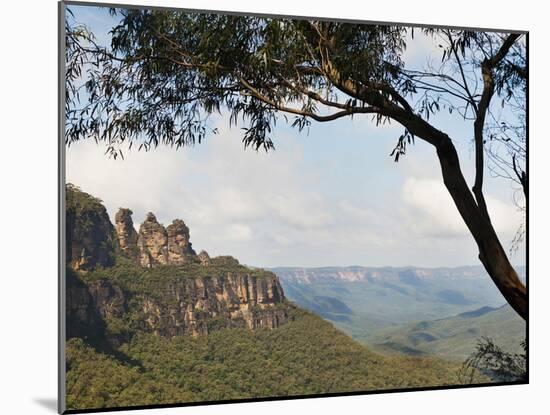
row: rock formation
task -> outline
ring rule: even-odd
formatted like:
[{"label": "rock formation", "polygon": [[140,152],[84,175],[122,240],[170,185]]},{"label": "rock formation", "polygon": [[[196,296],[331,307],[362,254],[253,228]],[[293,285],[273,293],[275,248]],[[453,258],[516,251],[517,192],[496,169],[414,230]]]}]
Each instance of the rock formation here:
[{"label": "rock formation", "polygon": [[141,225],[139,230],[138,245],[141,265],[147,267],[151,267],[159,264],[164,265],[168,264],[167,230],[162,225],[158,223],[154,214],[150,212],[147,215],[146,219]]},{"label": "rock formation", "polygon": [[133,212],[129,209],[124,208],[120,208],[115,217],[115,227],[117,235],[118,245],[121,251],[129,257],[134,258],[138,256],[137,248],[138,234],[135,229],[133,224],[132,215]]},{"label": "rock formation", "polygon": [[127,311],[127,297],[119,287],[106,280],[98,280],[88,284],[88,291],[99,313],[104,319],[117,318],[122,318]]},{"label": "rock formation", "polygon": [[193,249],[190,240],[190,236],[189,229],[182,220],[176,219],[166,228],[158,222],[153,213],[148,213],[146,219],[140,227],[137,245],[139,253],[139,257],[141,265],[147,267],[152,267],[156,265],[180,265],[192,262],[197,262],[196,253]]},{"label": "rock formation", "polygon": [[77,279],[72,283],[67,296],[67,318],[70,329],[68,336],[81,336],[81,331],[87,327],[97,337],[101,327],[107,326],[102,322],[122,318],[128,310],[128,301],[132,298],[134,319],[139,322],[141,330],[165,337],[170,337],[187,334],[196,335],[203,335],[220,328],[243,327],[251,329],[264,328],[275,329],[289,320],[288,306],[286,305],[283,290],[276,276],[270,273],[260,277],[240,273],[208,277],[187,278],[166,285],[162,299],[142,292],[138,295],[126,292],[105,279],[85,284]]},{"label": "rock formation", "polygon": [[212,329],[235,327],[246,327],[250,329],[256,329],[262,327],[273,329],[287,322],[289,318],[287,307],[283,304],[284,296],[282,288],[276,276],[272,274],[268,277],[254,277],[239,274],[215,277],[197,278],[186,279],[177,284],[171,285],[167,290],[161,302],[150,297],[144,299],[142,305],[143,319],[146,323],[145,329],[161,336],[170,337],[185,334],[199,335],[206,334]]},{"label": "rock formation", "polygon": [[77,277],[74,273],[69,270],[66,279],[66,338],[79,337],[96,340],[103,338],[106,326],[88,290],[88,286]]},{"label": "rock formation", "polygon": [[197,257],[202,266],[206,266],[210,265],[210,257],[208,253],[204,250],[201,250]]},{"label": "rock formation", "polygon": [[192,247],[189,239],[190,239],[189,229],[181,219],[175,219],[172,224],[166,228],[167,234],[168,263],[176,265],[195,261],[196,254]]},{"label": "rock formation", "polygon": [[89,343],[99,347],[112,346],[117,347],[130,340],[129,334],[123,331],[115,333],[108,330],[106,322],[123,318],[128,309],[126,301],[128,296],[117,286],[106,280],[101,280],[85,283],[78,278],[74,273],[69,273],[67,277],[66,328],[66,338],[79,337],[87,339]]},{"label": "rock formation", "polygon": [[79,271],[86,271],[98,266],[109,266],[113,264],[114,256],[114,230],[105,208],[98,199],[82,191],[76,186],[68,184],[66,188],[66,256],[67,264],[73,269]]},{"label": "rock formation", "polygon": [[[177,219],[166,228],[158,222],[153,213],[148,213],[138,232],[134,229],[131,210],[121,208],[115,216],[115,228],[110,222],[105,209],[99,200],[78,190],[67,188],[72,192],[67,204],[67,223],[68,263],[72,269],[67,274],[67,336],[88,338],[114,345],[129,341],[130,331],[135,329],[116,330],[130,312],[137,329],[167,337],[189,334],[196,336],[221,328],[244,327],[255,329],[262,327],[273,329],[289,321],[289,307],[278,279],[272,272],[248,269],[231,256],[210,257],[205,250],[196,255],[192,247],[189,229],[182,220]],[[117,282],[109,277],[109,267],[114,265],[113,257],[117,252],[133,260],[134,264],[122,264],[126,276]],[[99,275],[92,275],[88,281],[81,272],[91,270],[99,264],[104,268]],[[154,269],[144,270],[140,267],[153,268],[160,265],[173,265],[174,269],[167,268],[158,272]],[[135,267],[136,277],[140,279],[136,285],[132,285],[132,267]]]},{"label": "rock formation", "polygon": [[223,255],[225,256],[219,256],[215,258],[217,264],[227,266],[236,266],[240,265],[238,260],[237,259],[233,257],[228,255]]}]

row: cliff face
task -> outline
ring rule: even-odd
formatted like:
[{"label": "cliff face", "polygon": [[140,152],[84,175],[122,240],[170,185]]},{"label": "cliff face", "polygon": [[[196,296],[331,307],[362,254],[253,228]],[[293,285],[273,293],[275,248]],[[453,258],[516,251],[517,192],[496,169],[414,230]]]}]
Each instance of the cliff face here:
[{"label": "cliff face", "polygon": [[66,191],[66,229],[67,251],[67,262],[71,268],[77,271],[86,271],[99,266],[109,266],[113,264],[115,243],[114,236],[114,230],[105,208],[99,199],[81,191],[73,185],[68,185]]},{"label": "cliff face", "polygon": [[[211,331],[223,328],[244,327],[251,329],[263,328],[274,329],[287,322],[289,318],[288,309],[285,304],[283,291],[276,275],[259,277],[242,274],[230,274],[225,276],[188,278],[177,281],[171,281],[162,287],[162,298],[142,292],[137,293],[124,290],[115,283],[105,280],[94,281],[85,283],[73,275],[73,281],[68,288],[67,301],[68,337],[97,337],[113,319],[125,319],[131,313],[136,329],[167,337],[189,334],[194,336],[207,334]],[[115,339],[115,343],[120,343],[119,339]]]},{"label": "cliff face", "polygon": [[170,337],[188,333],[193,335],[206,334],[210,331],[221,328],[240,327],[246,327],[253,329],[263,327],[273,329],[288,321],[288,312],[283,305],[284,294],[277,278],[258,278],[245,275],[231,275],[211,278],[200,278],[186,279],[180,283],[167,285],[162,302],[149,297],[144,298],[141,306],[143,314],[143,329],[165,337]]},{"label": "cliff face", "polygon": [[[189,334],[196,336],[221,328],[246,327],[250,329],[264,328],[275,329],[289,320],[289,313],[283,290],[275,274],[260,270],[252,270],[239,264],[237,260],[229,256],[212,258],[203,250],[198,256],[192,248],[189,229],[182,220],[176,219],[166,228],[158,222],[154,214],[149,213],[137,233],[134,228],[131,209],[120,209],[115,216],[115,228],[110,224],[105,208],[94,198],[94,215],[89,215],[89,209],[74,210],[69,248],[83,246],[89,239],[97,242],[87,244],[87,262],[71,260],[67,263],[71,269],[68,283],[67,304],[68,337],[108,337],[111,344],[119,344],[127,339],[129,332],[140,330],[167,337]],[[121,255],[120,264],[112,264],[115,251]],[[109,333],[112,327],[124,326],[123,332]],[[88,221],[88,227],[78,226],[84,219]],[[105,267],[94,272],[96,264]],[[89,238],[90,231],[96,239]]]},{"label": "cliff face", "polygon": [[98,309],[91,296],[87,285],[73,272],[69,270],[67,275],[66,294],[66,306],[67,338],[77,337],[93,339],[98,339],[102,338],[105,331],[105,323],[100,314]]}]

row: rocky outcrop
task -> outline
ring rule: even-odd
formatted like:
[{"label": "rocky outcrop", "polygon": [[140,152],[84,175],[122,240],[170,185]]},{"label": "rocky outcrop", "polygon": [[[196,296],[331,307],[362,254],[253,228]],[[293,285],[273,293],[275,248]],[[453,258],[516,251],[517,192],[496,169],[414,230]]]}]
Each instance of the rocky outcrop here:
[{"label": "rocky outcrop", "polygon": [[103,338],[106,326],[88,290],[88,286],[83,282],[70,269],[67,274],[66,285],[66,338],[79,337],[92,341],[96,341]]},{"label": "rocky outcrop", "polygon": [[66,258],[69,267],[77,271],[86,271],[99,266],[109,266],[113,264],[114,258],[114,230],[105,208],[100,200],[82,191],[76,186],[68,184],[66,188],[66,239],[67,243]]},{"label": "rocky outcrop", "polygon": [[132,302],[133,319],[141,330],[168,338],[180,335],[205,335],[214,330],[235,327],[254,329],[262,328],[275,329],[289,320],[288,306],[285,301],[283,290],[276,276],[272,274],[259,277],[242,274],[231,274],[224,276],[196,278],[188,278],[168,284],[163,290],[162,299],[143,293],[129,293],[107,280],[101,280],[85,283],[72,274],[71,282],[68,286],[67,305],[68,337],[88,337],[93,340],[107,338],[111,344],[118,344],[129,339],[127,333],[106,333],[108,322],[114,319],[123,319],[129,309],[128,303]]},{"label": "rocky outcrop", "polygon": [[137,241],[138,243],[138,234],[134,227],[132,217],[133,212],[129,209],[124,208],[120,208],[115,217],[115,226],[118,242],[118,246],[122,253],[131,258],[137,258],[138,254]]},{"label": "rocky outcrop", "polygon": [[165,337],[171,337],[184,334],[200,335],[219,328],[246,327],[250,329],[265,328],[274,329],[287,322],[289,318],[288,310],[281,285],[275,275],[259,277],[235,274],[226,276],[186,279],[177,284],[172,284],[166,288],[162,300],[147,297],[142,302],[143,320],[143,329]]},{"label": "rocky outcrop", "polygon": [[209,254],[204,250],[202,250],[198,255],[197,257],[201,265],[206,266],[210,265],[211,260]]},{"label": "rocky outcrop", "polygon": [[[99,200],[75,188],[68,188],[67,211],[68,269],[67,284],[67,336],[95,339],[99,342],[117,346],[129,340],[132,334],[139,330],[166,337],[188,334],[196,336],[222,328],[240,327],[252,329],[265,328],[274,329],[288,321],[290,309],[278,279],[273,273],[245,267],[231,256],[210,257],[206,251],[196,254],[192,247],[189,229],[182,220],[176,219],[166,228],[158,222],[153,212],[148,214],[137,233],[134,228],[131,209],[120,208],[115,217],[115,227],[110,223],[106,210]],[[114,253],[125,255],[133,261],[121,261],[111,275],[109,268],[114,265]],[[99,265],[103,268],[87,274],[83,273]],[[171,265],[158,269],[150,269],[161,265]]]},{"label": "rocky outcrop", "polygon": [[123,292],[117,285],[105,280],[101,280],[85,283],[78,276],[71,272],[67,275],[66,318],[66,339],[80,337],[85,339],[94,346],[102,348],[117,347],[130,340],[131,334],[125,331],[113,331],[107,323],[112,322],[116,319],[122,319],[128,311],[127,304],[128,295]]},{"label": "rocky outcrop", "polygon": [[88,284],[88,291],[91,296],[96,309],[103,319],[122,318],[127,311],[127,295],[123,292],[121,288],[105,280],[98,280]]},{"label": "rocky outcrop", "polygon": [[154,214],[149,212],[145,220],[140,227],[138,239],[139,257],[141,265],[147,267],[151,267],[155,265],[164,265],[168,264],[167,232],[163,225],[159,224]]},{"label": "rocky outcrop", "polygon": [[169,264],[177,265],[196,261],[196,254],[192,247],[190,240],[190,236],[189,229],[182,220],[176,219],[166,228],[167,234],[167,239],[168,261]]},{"label": "rocky outcrop", "polygon": [[212,260],[210,261],[215,263],[215,265],[222,266],[227,266],[231,267],[240,265],[239,261],[235,258],[231,256],[227,255],[223,255],[225,256],[220,256],[216,257]]},{"label": "rocky outcrop", "polygon": [[176,219],[166,228],[161,224],[157,220],[153,213],[148,213],[146,219],[140,227],[137,244],[139,253],[139,261],[142,266],[148,267],[152,267],[156,265],[181,265],[187,263],[198,261],[196,253],[193,249],[190,240],[190,236],[189,229],[182,220]]}]

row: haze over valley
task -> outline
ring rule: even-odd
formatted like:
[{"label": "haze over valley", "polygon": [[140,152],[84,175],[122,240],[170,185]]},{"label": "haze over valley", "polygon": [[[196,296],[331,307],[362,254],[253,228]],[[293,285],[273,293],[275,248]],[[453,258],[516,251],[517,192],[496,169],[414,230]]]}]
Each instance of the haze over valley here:
[{"label": "haze over valley", "polygon": [[[322,316],[356,340],[384,352],[398,352],[414,355],[434,355],[462,362],[475,348],[477,341],[484,336],[498,340],[498,344],[511,351],[517,351],[525,335],[525,323],[506,303],[499,291],[481,266],[472,266],[445,268],[390,267],[369,267],[352,266],[312,268],[284,267],[270,269],[279,277],[288,298],[300,306]],[[517,267],[522,280],[525,276],[525,267]]]}]

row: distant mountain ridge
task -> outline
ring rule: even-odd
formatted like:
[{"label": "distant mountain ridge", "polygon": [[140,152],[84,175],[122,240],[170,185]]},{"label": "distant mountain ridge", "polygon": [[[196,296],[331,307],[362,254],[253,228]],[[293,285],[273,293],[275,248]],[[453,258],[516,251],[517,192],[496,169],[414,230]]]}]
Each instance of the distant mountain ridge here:
[{"label": "distant mountain ridge", "polygon": [[[299,305],[320,315],[333,323],[357,340],[368,344],[384,330],[395,328],[421,321],[432,321],[444,319],[464,313],[472,313],[472,317],[500,307],[506,302],[482,266],[472,266],[433,268],[411,267],[372,267],[351,266],[347,267],[326,267],[314,268],[292,267],[279,267],[270,269],[278,276],[289,299]],[[525,279],[525,267],[519,266],[517,270],[521,278]]]},{"label": "distant mountain ridge", "polygon": [[[482,265],[472,265],[470,266],[448,267],[417,267],[413,266],[395,267],[377,267],[355,266],[331,267],[314,267],[310,268],[298,267],[274,267],[269,269],[289,282],[308,284],[332,281],[357,282],[378,282],[385,281],[389,282],[396,281],[412,283],[424,281],[428,281],[434,278],[460,279],[467,278],[476,279],[488,277]],[[525,271],[525,266],[518,266],[516,269],[522,279],[524,279]]]}]

